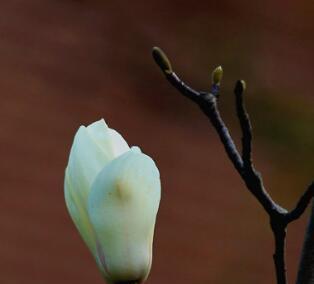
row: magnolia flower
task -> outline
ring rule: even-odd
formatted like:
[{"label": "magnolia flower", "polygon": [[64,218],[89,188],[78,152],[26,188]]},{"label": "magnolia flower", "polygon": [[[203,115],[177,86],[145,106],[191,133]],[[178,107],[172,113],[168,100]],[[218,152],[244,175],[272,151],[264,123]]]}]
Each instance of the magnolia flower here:
[{"label": "magnolia flower", "polygon": [[152,246],[155,222],[160,200],[160,183],[159,172],[153,160],[148,156],[142,153],[138,147],[130,147],[120,134],[107,126],[104,120],[100,120],[86,127],[81,125],[75,136],[65,174],[65,199],[68,210],[80,234],[93,255],[102,274],[108,283],[140,283],[147,279],[151,266],[152,258]]}]

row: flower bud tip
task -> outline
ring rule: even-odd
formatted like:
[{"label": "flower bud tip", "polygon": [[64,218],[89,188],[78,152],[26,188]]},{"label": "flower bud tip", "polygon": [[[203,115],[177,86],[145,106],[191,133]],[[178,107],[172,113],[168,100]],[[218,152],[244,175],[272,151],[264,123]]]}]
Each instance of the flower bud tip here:
[{"label": "flower bud tip", "polygon": [[243,90],[244,92],[246,89],[246,82],[243,80],[239,81],[241,82]]},{"label": "flower bud tip", "polygon": [[168,58],[164,52],[158,47],[154,47],[152,51],[152,54],[155,61],[162,70],[164,73],[168,74],[172,73],[172,67],[170,62]]},{"label": "flower bud tip", "polygon": [[238,80],[236,84],[235,91],[237,93],[243,93],[246,89],[246,82],[243,80]]},{"label": "flower bud tip", "polygon": [[221,66],[217,66],[219,67],[216,67],[212,73],[212,83],[216,85],[219,85],[222,79],[223,74],[223,70]]}]

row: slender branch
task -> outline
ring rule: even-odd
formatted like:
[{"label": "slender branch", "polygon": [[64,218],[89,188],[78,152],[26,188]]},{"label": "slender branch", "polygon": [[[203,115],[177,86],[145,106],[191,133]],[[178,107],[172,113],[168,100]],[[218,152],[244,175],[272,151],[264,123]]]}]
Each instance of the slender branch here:
[{"label": "slender branch", "polygon": [[306,231],[305,238],[300,261],[296,284],[313,284],[314,282],[314,201],[312,201],[312,208],[309,220],[308,226]]},{"label": "slender branch", "polygon": [[244,163],[244,167],[249,168],[247,169],[252,169],[251,151],[252,131],[251,125],[247,111],[246,111],[243,99],[243,93],[245,89],[245,82],[243,81],[237,81],[234,92],[236,97],[236,106],[237,114],[239,119],[242,132],[243,136],[242,137],[242,158]]},{"label": "slender branch", "polygon": [[274,224],[274,228],[272,225],[273,234],[274,232],[275,244],[275,252],[273,256],[274,262],[275,263],[276,275],[277,283],[287,283],[286,276],[285,255],[286,232],[286,226],[278,226],[278,224]]},{"label": "slender branch", "polygon": [[304,212],[308,205],[314,195],[314,182],[312,182],[312,183],[301,197],[296,206],[296,207],[287,214],[287,219],[289,223],[293,221],[298,219]]},{"label": "slender branch", "polygon": [[200,99],[200,94],[196,91],[187,85],[181,80],[179,78],[174,72],[169,73],[171,74],[166,74],[166,77],[171,84],[180,92],[185,96],[192,100],[196,102]]},{"label": "slender branch", "polygon": [[153,57],[158,65],[161,69],[170,83],[180,92],[185,96],[189,98],[194,101],[196,101],[200,96],[200,94],[196,91],[190,87],[186,85],[183,81],[179,79],[173,71],[169,60],[162,50],[158,47],[154,47],[152,53]]},{"label": "slender branch", "polygon": [[[162,70],[168,81],[182,94],[197,103],[202,110],[210,120],[220,138],[221,141],[229,158],[240,175],[243,179],[251,193],[255,196],[267,212],[270,214],[274,213],[272,212],[283,213],[284,210],[272,200],[270,196],[264,188],[261,176],[254,170],[245,168],[241,157],[229,132],[229,131],[220,115],[217,105],[218,89],[219,91],[218,84],[213,84],[211,89],[215,88],[215,96],[211,93],[199,92],[190,87],[181,80],[173,71],[169,60],[163,52],[158,48],[153,48],[153,56],[156,62]],[[165,68],[164,62],[168,62]],[[244,137],[247,137],[247,134],[243,134]],[[243,104],[241,103],[243,110],[244,110]],[[245,125],[244,121],[242,125]]]},{"label": "slender branch", "polygon": [[228,156],[237,170],[241,175],[242,171],[243,165],[242,159],[231,137],[228,129],[225,125],[223,121],[217,108],[216,98],[213,94],[209,93],[204,93],[198,92],[193,89],[183,82],[173,71],[169,73],[165,73],[167,80],[182,94],[197,103],[203,111],[208,117],[212,123],[218,134],[224,146]]},{"label": "slender branch", "polygon": [[[213,81],[210,92],[199,92],[190,87],[186,84],[173,72],[171,64],[168,58],[160,48],[156,47],[153,50],[153,56],[156,62],[163,72],[169,82],[182,94],[198,104],[215,129],[221,141],[230,160],[242,178],[250,192],[253,194],[269,215],[271,228],[273,232],[275,241],[275,252],[273,257],[275,266],[277,280],[277,284],[286,284],[285,252],[286,230],[288,224],[301,216],[314,194],[314,183],[310,185],[293,210],[289,212],[284,208],[277,204],[270,196],[264,187],[261,175],[256,171],[252,162],[251,151],[252,153],[252,132],[249,117],[244,105],[243,94],[245,87],[245,81],[238,81],[234,91],[236,98],[236,109],[242,132],[242,155],[240,155],[234,142],[219,112],[217,104],[217,99],[219,96],[219,88],[222,77],[222,67],[217,67],[213,73]],[[314,230],[313,228],[311,235],[313,235]]]},{"label": "slender branch", "polygon": [[207,116],[210,120],[215,129],[218,134],[221,141],[229,158],[239,173],[242,174],[243,170],[243,162],[234,142],[232,139],[228,129],[222,119],[217,106],[217,100],[215,96],[210,93],[200,93],[201,97],[197,101],[198,105]]}]

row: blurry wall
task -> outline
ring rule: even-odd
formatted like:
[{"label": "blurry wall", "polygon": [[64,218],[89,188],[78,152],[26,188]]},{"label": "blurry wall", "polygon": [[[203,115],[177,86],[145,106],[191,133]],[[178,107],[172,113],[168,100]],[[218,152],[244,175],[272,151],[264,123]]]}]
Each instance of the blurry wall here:
[{"label": "blurry wall", "polygon": [[[66,212],[63,196],[63,176],[74,133],[81,124],[86,125],[103,117],[111,127],[118,129],[131,145],[138,145],[156,160],[161,173],[163,189],[162,201],[155,235],[153,268],[147,283],[274,283],[274,272],[272,260],[273,242],[266,215],[248,192],[233,169],[207,120],[195,105],[179,95],[165,80],[150,56],[152,46],[160,45],[172,60],[175,69],[188,83],[202,90],[209,89],[211,69],[222,64],[225,72],[220,102],[222,113],[231,128],[232,133],[239,142],[238,124],[234,114],[232,88],[238,78],[247,80],[247,103],[254,126],[254,160],[259,170],[263,172],[266,185],[273,197],[290,209],[313,177],[314,157],[313,32],[313,1],[247,1],[123,1],[13,0],[0,2],[0,114],[1,187],[0,202],[0,283],[8,284],[23,283],[103,283],[95,264]],[[305,216],[288,229],[288,271],[290,281],[294,281],[307,218]]]}]

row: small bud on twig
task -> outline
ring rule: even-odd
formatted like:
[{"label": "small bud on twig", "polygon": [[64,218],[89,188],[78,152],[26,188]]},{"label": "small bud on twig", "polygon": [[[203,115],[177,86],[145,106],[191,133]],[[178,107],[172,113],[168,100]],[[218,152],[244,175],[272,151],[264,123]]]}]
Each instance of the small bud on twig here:
[{"label": "small bud on twig", "polygon": [[212,73],[212,83],[216,85],[219,85],[222,79],[223,74],[223,70],[221,66],[217,66],[219,67],[216,67]]},{"label": "small bud on twig", "polygon": [[246,84],[244,80],[238,80],[236,84],[234,92],[237,94],[238,93],[242,94],[246,89]]},{"label": "small bud on twig", "polygon": [[[305,210],[308,204],[314,195],[314,182],[302,196],[293,210],[289,212],[273,200],[264,187],[262,177],[255,169],[251,156],[251,150],[252,130],[249,117],[244,105],[243,94],[246,88],[246,83],[242,80],[237,81],[235,88],[237,114],[240,122],[242,133],[242,156],[238,151],[236,146],[219,112],[217,101],[213,97],[217,99],[219,94],[220,83],[222,79],[223,73],[221,66],[217,67],[212,73],[212,85],[209,93],[196,91],[184,83],[179,78],[175,73],[171,72],[171,67],[167,58],[159,48],[154,48],[153,53],[154,58],[158,64],[166,74],[166,79],[182,94],[198,104],[201,109],[209,119],[216,131],[226,151],[229,158],[245,183],[248,189],[256,198],[263,207],[270,217],[270,221],[275,241],[275,252],[273,256],[276,272],[277,284],[286,284],[285,251],[286,231],[288,224],[300,217]],[[302,259],[300,273],[297,282],[304,284],[304,273],[311,273],[314,268],[310,265],[303,270],[303,266],[308,266]],[[303,257],[309,257],[309,261],[306,262],[312,261],[312,257],[307,252]],[[311,276],[306,283],[312,283],[313,277]],[[310,251],[310,254],[314,252]]]},{"label": "small bud on twig", "polygon": [[172,73],[172,67],[170,62],[168,58],[164,52],[158,47],[154,47],[152,51],[152,54],[155,61],[162,70],[164,73],[168,74]]}]

